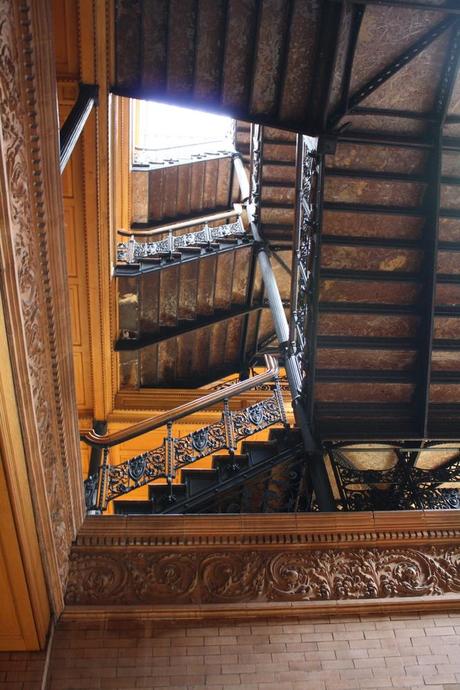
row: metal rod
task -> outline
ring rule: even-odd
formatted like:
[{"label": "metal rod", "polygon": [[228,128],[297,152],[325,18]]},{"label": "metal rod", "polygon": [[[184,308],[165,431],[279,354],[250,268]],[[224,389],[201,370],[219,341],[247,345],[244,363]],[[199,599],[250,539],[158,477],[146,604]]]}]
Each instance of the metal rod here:
[{"label": "metal rod", "polygon": [[241,199],[242,203],[249,200],[250,192],[250,187],[248,179],[244,168],[244,164],[242,158],[240,154],[234,154],[233,157],[234,170],[237,176],[241,192]]},{"label": "metal rod", "polygon": [[61,175],[64,170],[77,143],[81,133],[94,105],[98,105],[98,86],[94,84],[88,84],[80,83],[79,88],[79,92],[77,100],[65,121],[60,131],[60,169]]}]

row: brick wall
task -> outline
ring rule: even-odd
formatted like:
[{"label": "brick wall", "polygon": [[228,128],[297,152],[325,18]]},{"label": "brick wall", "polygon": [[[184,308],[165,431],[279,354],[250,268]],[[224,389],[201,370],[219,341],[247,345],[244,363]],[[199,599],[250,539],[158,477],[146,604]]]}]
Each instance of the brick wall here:
[{"label": "brick wall", "polygon": [[0,652],[0,690],[41,690],[42,686],[42,680],[45,664],[45,652],[18,652],[8,653]]},{"label": "brick wall", "polygon": [[58,626],[53,643],[48,690],[104,689],[123,690],[145,688],[224,690],[350,690],[364,688],[409,688],[420,690],[460,690],[460,614],[427,616],[347,617],[317,620],[261,621],[255,622],[166,624],[149,622],[106,622],[98,624],[64,623]]}]

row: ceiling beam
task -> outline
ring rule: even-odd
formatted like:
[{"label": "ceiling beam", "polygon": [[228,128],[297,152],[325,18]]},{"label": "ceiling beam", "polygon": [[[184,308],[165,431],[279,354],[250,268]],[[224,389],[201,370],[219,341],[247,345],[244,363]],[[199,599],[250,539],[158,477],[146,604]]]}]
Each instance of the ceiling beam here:
[{"label": "ceiling beam", "polygon": [[392,172],[363,169],[355,169],[331,167],[326,167],[326,177],[340,177],[358,179],[373,179],[381,181],[400,182],[407,182],[426,183],[428,180],[427,175],[423,174]]},{"label": "ceiling beam", "polygon": [[438,118],[439,123],[442,128],[447,116],[458,71],[460,56],[460,18],[455,21],[453,33],[446,56],[439,88],[435,104],[435,112]]},{"label": "ceiling beam", "polygon": [[422,305],[392,304],[368,303],[352,302],[344,302],[320,302],[319,307],[319,313],[336,313],[365,314],[394,316],[395,315],[417,315],[423,313]]},{"label": "ceiling beam", "polygon": [[358,349],[381,350],[391,351],[392,350],[416,350],[417,346],[417,339],[405,338],[362,337],[325,336],[318,336],[318,347],[325,349],[348,349],[353,350]]},{"label": "ceiling beam", "polygon": [[[427,137],[409,137],[405,135],[400,135],[382,132],[355,131],[351,132],[344,130],[338,134],[338,141],[343,142],[364,145],[392,146],[404,148],[412,148],[431,149],[433,146],[433,141]],[[460,140],[454,139],[454,144],[460,146]]]},{"label": "ceiling beam", "polygon": [[[429,186],[426,200],[428,209],[426,225],[424,231],[425,246],[422,272],[423,276],[423,287],[421,294],[420,306],[423,310],[423,315],[420,326],[419,337],[419,343],[418,381],[415,391],[414,398],[418,411],[417,415],[419,432],[422,437],[426,437],[428,429],[429,401],[434,329],[436,282],[436,271],[438,258],[439,238],[440,188],[442,149],[439,140],[439,145],[433,153],[430,168],[432,172],[432,182]],[[440,131],[438,135],[440,141]]]},{"label": "ceiling beam", "polygon": [[291,26],[293,18],[294,0],[285,0],[284,4],[283,13],[284,24],[283,29],[283,33],[281,41],[280,56],[278,76],[275,86],[274,106],[273,111],[275,111],[278,118],[280,117],[282,109],[283,87],[285,80],[290,48],[291,30]]},{"label": "ceiling beam", "polygon": [[360,29],[365,8],[354,4],[351,9],[352,13],[351,26],[349,35],[344,67],[344,72],[342,76],[341,93],[338,109],[343,112],[347,112],[348,106],[350,88],[353,65]]},{"label": "ceiling beam", "polygon": [[[423,174],[380,171],[367,169],[359,170],[345,168],[327,167],[326,170],[327,177],[334,177],[358,179],[373,179],[381,181],[396,182],[402,182],[428,184],[429,180],[427,174]],[[451,175],[443,175],[441,179],[441,184],[454,185],[460,185],[460,177]]]},{"label": "ceiling beam", "polygon": [[[340,212],[363,213],[372,213],[388,215],[417,216],[424,217],[424,209],[420,207],[397,206],[372,204],[360,204],[345,202],[332,202],[328,201],[324,203],[324,209],[329,211]],[[458,215],[460,216],[460,211],[457,211]]]},{"label": "ceiling beam", "polygon": [[396,109],[376,107],[369,107],[357,106],[349,110],[349,115],[364,115],[386,117],[392,118],[413,119],[419,121],[430,122],[435,121],[435,116],[430,112],[420,112],[401,109]]},{"label": "ceiling beam", "polygon": [[[403,216],[424,217],[426,212],[423,207],[392,206],[372,204],[359,204],[344,202],[324,202],[324,209],[329,211],[338,212],[363,213],[373,213],[385,215],[396,215]],[[439,213],[440,217],[449,218],[460,218],[460,209],[440,208]]]},{"label": "ceiling beam", "polygon": [[[418,340],[414,338],[405,338],[363,337],[323,336],[319,336],[318,341],[318,347],[329,349],[359,349],[382,350],[417,350],[418,344]],[[449,339],[433,339],[433,350],[456,352],[460,350],[460,341]]]},{"label": "ceiling beam", "polygon": [[333,235],[323,235],[322,239],[322,243],[337,246],[364,247],[376,247],[394,249],[416,249],[420,248],[421,244],[420,240],[416,240],[393,238],[387,238],[363,236]]},{"label": "ceiling beam", "polygon": [[345,382],[356,383],[414,383],[414,372],[409,371],[393,370],[363,369],[322,369],[316,369],[316,374],[317,381],[331,383],[341,383]]},{"label": "ceiling beam", "polygon": [[326,128],[326,120],[329,107],[332,83],[332,79],[336,64],[340,30],[342,25],[344,8],[334,3],[325,2],[321,4],[321,18],[317,41],[317,46],[314,65],[317,65],[310,93],[309,103],[305,120],[305,129],[310,131],[310,136],[315,131],[324,132]]},{"label": "ceiling beam", "polygon": [[[322,368],[316,370],[316,376],[318,381],[330,383],[354,382],[359,383],[415,383],[415,370],[380,369],[333,369]],[[432,382],[442,384],[458,384],[460,381],[460,371],[441,371],[432,373]]]},{"label": "ceiling beam", "polygon": [[446,210],[440,209],[442,165],[442,129],[448,110],[456,77],[460,54],[460,20],[456,18],[453,33],[447,53],[436,100],[435,111],[438,118],[437,145],[433,153],[430,167],[432,179],[427,191],[428,219],[424,234],[425,240],[425,254],[423,270],[424,276],[424,288],[421,294],[424,311],[424,317],[421,324],[421,342],[419,354],[419,381],[414,395],[419,408],[418,412],[420,433],[424,438],[428,434],[430,403],[430,390],[434,333],[434,321],[436,313],[436,296],[437,268],[439,248],[439,218],[446,215]]},{"label": "ceiling beam", "polygon": [[322,279],[333,280],[373,281],[392,282],[421,282],[420,274],[407,272],[389,271],[373,271],[363,270],[341,269],[327,269],[323,268],[321,272]]}]

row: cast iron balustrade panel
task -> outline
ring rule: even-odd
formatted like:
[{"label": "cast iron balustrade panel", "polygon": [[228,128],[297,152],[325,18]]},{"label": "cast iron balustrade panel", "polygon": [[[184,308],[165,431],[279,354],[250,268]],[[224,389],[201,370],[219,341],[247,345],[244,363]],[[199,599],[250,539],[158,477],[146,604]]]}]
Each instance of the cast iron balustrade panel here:
[{"label": "cast iron balustrade panel", "polygon": [[423,469],[415,467],[404,460],[404,449],[401,449],[402,457],[395,465],[387,469],[358,469],[338,450],[330,450],[330,456],[341,497],[343,508],[348,511],[399,510],[420,509],[460,509],[460,456],[455,457],[443,466],[433,469]]}]

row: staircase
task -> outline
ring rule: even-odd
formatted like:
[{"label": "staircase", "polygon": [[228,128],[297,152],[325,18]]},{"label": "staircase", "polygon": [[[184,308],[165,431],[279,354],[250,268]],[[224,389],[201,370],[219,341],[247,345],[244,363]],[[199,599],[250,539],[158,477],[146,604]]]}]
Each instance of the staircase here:
[{"label": "staircase", "polygon": [[[119,275],[119,311],[120,337],[116,344],[123,366],[123,385],[152,386],[200,386],[239,370],[243,353],[255,351],[257,325],[263,305],[263,290],[259,277],[251,291],[251,277],[254,262],[252,242],[246,238],[220,240],[215,246],[207,248],[195,248],[195,254],[182,256],[168,264],[160,259],[158,265],[163,270],[141,270],[134,276]],[[246,319],[249,325],[245,330]]]},{"label": "staircase", "polygon": [[[291,247],[294,223],[295,207],[296,155],[296,133],[266,126],[261,129],[262,158],[261,177],[262,183],[260,199],[261,219],[261,231],[265,240],[276,247],[287,248]],[[236,149],[241,155],[249,176],[251,140],[251,127],[249,123],[237,120],[236,127]]]},{"label": "staircase", "polygon": [[239,197],[239,188],[233,173],[233,163],[231,155],[223,157],[157,169],[147,169],[134,165],[130,175],[131,185],[132,229],[146,229],[172,222],[195,217],[209,213],[229,209]]},{"label": "staircase", "polygon": [[295,217],[296,146],[296,135],[293,133],[269,127],[263,127],[261,139],[262,147],[262,159],[260,209],[261,232],[264,239],[272,245],[279,247],[289,248],[292,244],[292,239]]},{"label": "staircase", "polygon": [[[117,0],[115,20],[116,70],[113,92],[123,96],[146,98],[226,113],[236,118],[299,130],[308,128],[318,131],[322,126],[322,119],[342,12],[341,3],[320,3],[315,0],[229,0],[134,0]],[[314,73],[319,60],[323,79]]]},{"label": "staircase", "polygon": [[149,501],[117,500],[114,504],[116,514],[122,514],[221,513],[239,513],[290,512],[309,510],[311,494],[304,475],[304,454],[300,433],[296,430],[272,428],[267,441],[246,441],[242,443],[240,454],[213,456],[210,469],[196,469],[192,466],[181,471],[179,483],[170,485],[157,483],[149,485]]}]

